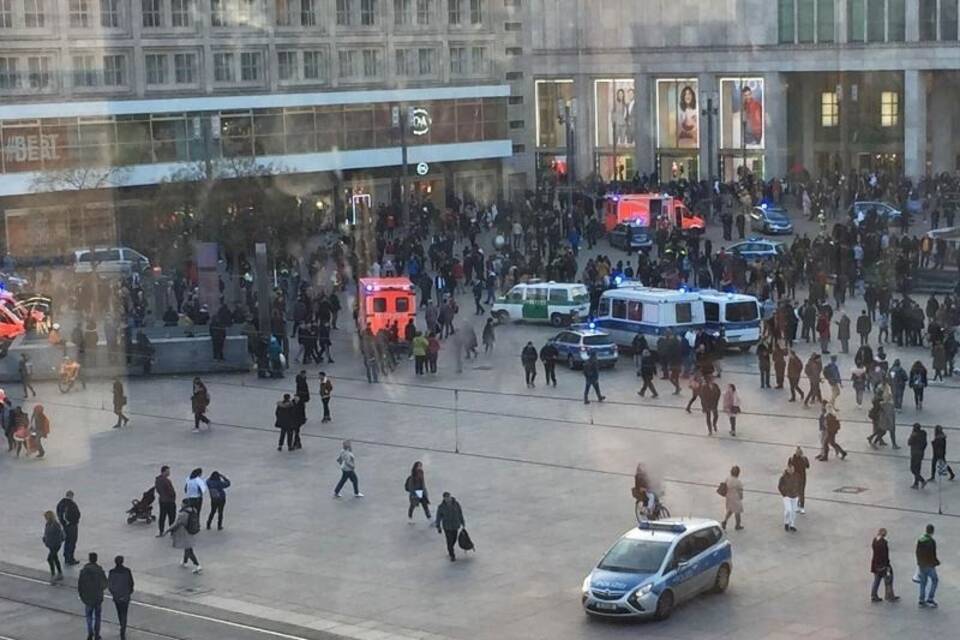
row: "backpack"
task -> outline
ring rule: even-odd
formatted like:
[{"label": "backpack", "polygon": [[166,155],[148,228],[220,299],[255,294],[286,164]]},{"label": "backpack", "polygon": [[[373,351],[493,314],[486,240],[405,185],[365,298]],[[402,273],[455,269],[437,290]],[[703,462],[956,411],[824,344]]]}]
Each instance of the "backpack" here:
[{"label": "backpack", "polygon": [[191,509],[187,520],[186,529],[189,534],[194,535],[198,534],[201,528],[199,512],[195,509]]}]

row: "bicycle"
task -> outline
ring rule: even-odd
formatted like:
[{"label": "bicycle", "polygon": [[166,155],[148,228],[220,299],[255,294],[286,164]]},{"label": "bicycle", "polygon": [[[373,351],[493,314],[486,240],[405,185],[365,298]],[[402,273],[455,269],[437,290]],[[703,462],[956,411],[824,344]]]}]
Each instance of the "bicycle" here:
[{"label": "bicycle", "polygon": [[79,377],[80,364],[74,363],[65,363],[60,367],[58,383],[58,388],[61,393],[68,393],[73,387]]},{"label": "bicycle", "polygon": [[670,518],[671,516],[669,509],[661,502],[656,501],[653,514],[649,515],[645,513],[645,505],[638,499],[635,504],[635,514],[638,524],[639,524],[645,521],[653,521]]}]

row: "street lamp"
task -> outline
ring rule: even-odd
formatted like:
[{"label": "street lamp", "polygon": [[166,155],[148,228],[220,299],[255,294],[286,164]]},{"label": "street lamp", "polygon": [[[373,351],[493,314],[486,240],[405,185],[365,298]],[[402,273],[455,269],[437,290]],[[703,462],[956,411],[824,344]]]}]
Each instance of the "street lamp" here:
[{"label": "street lamp", "polygon": [[[557,102],[558,122],[565,127],[565,133],[567,168],[568,207],[568,211],[572,216],[573,208],[573,187],[575,176],[575,168],[574,155],[575,151],[574,136],[575,124],[577,116],[577,102],[576,98],[569,99],[559,98]],[[564,230],[565,214],[561,218],[561,234]]]}]

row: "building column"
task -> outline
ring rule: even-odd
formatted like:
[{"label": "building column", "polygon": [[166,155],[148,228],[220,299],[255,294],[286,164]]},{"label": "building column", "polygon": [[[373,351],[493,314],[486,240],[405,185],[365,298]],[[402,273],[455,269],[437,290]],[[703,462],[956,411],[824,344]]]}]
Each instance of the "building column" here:
[{"label": "building column", "polygon": [[775,72],[764,74],[764,141],[765,145],[764,160],[764,179],[770,179],[775,177],[781,178],[787,174],[787,95],[786,74]]},{"label": "building column", "polygon": [[649,175],[655,169],[655,135],[654,108],[655,93],[653,87],[654,79],[648,74],[637,74],[634,79],[635,99],[633,111],[635,144],[635,165],[637,173]]},{"label": "building column", "polygon": [[932,170],[934,174],[953,171],[955,162],[954,156],[953,124],[956,101],[956,95],[953,85],[948,82],[931,82],[932,89],[929,99],[929,116],[928,125],[932,133]]},{"label": "building column", "polygon": [[[719,157],[718,150],[719,146],[720,126],[719,110],[720,106],[719,87],[716,76],[712,74],[699,74],[697,79],[699,95],[697,96],[698,106],[700,112],[699,125],[699,161],[700,179],[709,180],[719,176]],[[703,115],[708,106],[708,99],[712,99],[712,108],[717,111],[717,115]],[[710,175],[711,161],[713,165],[713,175]],[[709,138],[712,125],[712,142]]]},{"label": "building column", "polygon": [[904,103],[903,107],[904,127],[904,171],[906,176],[914,179],[918,179],[926,174],[927,139],[927,102],[926,79],[924,72],[914,70],[906,70],[904,74]]},{"label": "building column", "polygon": [[[804,167],[812,175],[818,175],[815,166],[815,133],[818,125],[819,111],[818,105],[820,96],[811,87],[805,86],[800,88],[801,102],[801,147],[800,160]],[[807,85],[814,84],[808,80]]]},{"label": "building column", "polygon": [[577,111],[574,123],[574,135],[575,147],[574,151],[575,171],[575,180],[579,182],[594,173],[595,167],[594,140],[594,110],[595,112],[593,81],[591,77],[584,75],[578,75],[575,79],[575,87],[574,92],[577,102]]}]

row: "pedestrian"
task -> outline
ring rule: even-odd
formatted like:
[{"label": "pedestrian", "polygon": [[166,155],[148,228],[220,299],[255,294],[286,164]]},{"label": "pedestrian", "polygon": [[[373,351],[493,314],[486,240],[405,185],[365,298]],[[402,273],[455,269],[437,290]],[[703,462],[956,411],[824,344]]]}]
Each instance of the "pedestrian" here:
[{"label": "pedestrian", "polygon": [[352,449],[352,445],[350,440],[344,440],[342,444],[342,448],[337,457],[336,461],[341,471],[341,477],[334,490],[334,498],[340,498],[340,492],[346,482],[349,480],[353,486],[355,498],[361,498],[365,496],[359,491],[358,484],[358,478],[356,472],[356,459]]},{"label": "pedestrian", "polygon": [[64,532],[64,543],[63,548],[65,565],[72,566],[80,563],[75,557],[75,550],[78,539],[78,528],[81,517],[81,513],[74,499],[74,492],[69,489],[58,503],[56,507],[56,514]]},{"label": "pedestrian", "polygon": [[481,303],[484,288],[483,281],[479,278],[474,281],[472,288],[472,292],[475,303],[475,315],[484,315],[485,310]]},{"label": "pedestrian", "polygon": [[932,367],[934,371],[933,381],[939,381],[943,382],[944,375],[947,365],[946,349],[942,341],[939,341],[934,343],[931,349],[932,361]]},{"label": "pedestrian", "polygon": [[63,576],[62,567],[59,558],[59,552],[64,540],[64,532],[53,511],[44,511],[44,530],[42,538],[43,543],[48,550],[47,561],[50,571],[50,585],[63,580]]},{"label": "pedestrian", "polygon": [[644,397],[647,390],[651,392],[653,398],[657,398],[658,394],[654,385],[654,379],[656,376],[657,363],[655,355],[649,349],[645,349],[640,353],[639,374],[642,379],[642,385],[638,395]]},{"label": "pedestrian", "polygon": [[730,426],[730,435],[736,437],[736,416],[741,413],[740,400],[736,388],[734,384],[728,384],[723,394],[723,406],[725,413],[727,413]]},{"label": "pedestrian", "polygon": [[771,352],[765,341],[761,341],[757,346],[756,352],[760,376],[760,389],[770,388],[771,356]]},{"label": "pedestrian", "polygon": [[914,423],[909,437],[907,443],[910,450],[910,470],[914,480],[911,489],[925,488],[927,481],[922,474],[922,465],[923,459],[927,445],[927,436],[926,432],[919,423]]},{"label": "pedestrian", "polygon": [[173,548],[183,551],[181,567],[187,569],[189,561],[194,564],[193,574],[199,574],[203,571],[195,552],[194,542],[196,534],[200,532],[200,512],[199,507],[195,507],[189,499],[184,499],[179,513],[174,523],[165,533],[171,535]]},{"label": "pedestrian", "polygon": [[160,474],[156,476],[154,486],[156,498],[159,506],[159,515],[158,522],[159,532],[156,537],[162,537],[166,526],[172,525],[176,517],[176,496],[175,489],[169,478],[170,474],[170,467],[166,465],[162,465],[160,470]]},{"label": "pedestrian", "polygon": [[840,394],[842,383],[841,375],[837,363],[837,355],[830,355],[830,361],[823,369],[822,373],[830,388],[831,397],[829,401],[831,406],[835,411],[837,408],[837,400]]},{"label": "pedestrian", "polygon": [[[939,605],[934,600],[939,581],[936,568],[940,564],[937,555],[936,541],[933,536],[935,529],[933,524],[928,524],[923,535],[918,540],[916,547],[917,576],[919,580],[919,597],[918,606],[923,607],[931,607],[935,608]],[[930,586],[929,593],[927,589],[928,582]]]},{"label": "pedestrian", "polygon": [[894,576],[889,556],[889,549],[886,537],[888,531],[884,528],[880,528],[872,542],[871,572],[874,577],[871,589],[871,601],[875,603],[883,601],[878,594],[879,585],[883,580],[885,587],[885,599],[889,602],[897,602],[900,598],[894,594],[893,583]]},{"label": "pedestrian", "polygon": [[32,384],[33,370],[33,365],[26,353],[21,352],[18,364],[18,370],[23,388],[23,392],[24,398],[29,397],[28,391],[32,394],[36,398],[36,392]]},{"label": "pedestrian", "polygon": [[429,341],[422,333],[418,332],[413,339],[411,347],[413,356],[415,361],[415,374],[419,376],[426,374],[427,356],[429,349]]},{"label": "pedestrian", "polygon": [[602,402],[606,399],[601,393],[599,382],[599,366],[596,353],[595,351],[591,351],[586,361],[583,365],[583,374],[585,382],[584,393],[584,404],[589,404],[589,392],[592,387],[595,392],[596,396],[598,402]]},{"label": "pedestrian", "polygon": [[701,408],[705,418],[708,429],[708,435],[712,435],[718,431],[718,408],[721,397],[721,391],[718,385],[709,377],[705,377],[704,381],[700,388],[699,393]]},{"label": "pedestrian", "polygon": [[783,389],[787,363],[787,351],[775,339],[772,354],[772,358],[775,376],[776,385],[775,389]]},{"label": "pedestrian", "polygon": [[895,359],[888,372],[889,380],[892,390],[892,396],[894,408],[898,411],[902,409],[903,396],[909,379],[907,372],[902,367],[899,359]]},{"label": "pedestrian", "polygon": [[856,403],[858,407],[862,406],[863,399],[867,384],[867,371],[863,365],[856,365],[851,371],[851,383],[854,390]]},{"label": "pedestrian", "polygon": [[484,348],[484,353],[487,354],[492,352],[495,342],[495,334],[494,321],[492,318],[488,318],[483,328],[481,337]]},{"label": "pedestrian", "polygon": [[797,532],[795,524],[798,506],[799,490],[799,478],[793,466],[788,462],[787,466],[780,478],[778,482],[778,490],[782,498],[784,513],[784,530],[790,532]]},{"label": "pedestrian", "polygon": [[110,570],[107,577],[107,584],[115,605],[120,629],[120,640],[126,640],[126,633],[129,605],[134,589],[134,581],[132,573],[124,564],[124,557],[119,555],[115,557],[115,567]]},{"label": "pedestrian", "polygon": [[743,485],[740,479],[741,469],[736,465],[731,468],[729,477],[721,484],[723,490],[721,494],[725,500],[725,515],[722,522],[722,528],[726,530],[727,522],[732,514],[735,519],[735,530],[743,530],[741,519],[743,508]]},{"label": "pedestrian", "polygon": [[525,381],[527,388],[535,388],[536,370],[536,364],[538,357],[538,353],[531,340],[522,348],[521,357],[521,363],[524,371]]},{"label": "pedestrian", "polygon": [[333,383],[329,377],[325,372],[321,371],[319,375],[320,384],[319,389],[319,393],[323,409],[323,414],[322,423],[331,422],[330,403],[332,397]]},{"label": "pedestrian", "polygon": [[427,354],[427,358],[428,370],[430,374],[437,374],[437,369],[439,353],[441,347],[439,337],[434,333],[430,333],[427,339],[428,343]]},{"label": "pedestrian", "polygon": [[810,466],[809,460],[806,456],[801,446],[798,445],[794,453],[788,461],[788,465],[792,465],[797,476],[799,492],[797,507],[797,514],[805,514],[805,491],[807,480],[807,471]]},{"label": "pedestrian", "polygon": [[805,400],[805,392],[800,388],[799,384],[804,367],[803,362],[793,349],[789,350],[789,358],[787,364],[787,376],[790,388],[791,396],[788,402],[795,402],[797,394],[802,402]]},{"label": "pedestrian", "polygon": [[437,510],[436,517],[436,525],[438,533],[444,533],[446,540],[446,546],[448,555],[451,562],[456,561],[455,548],[458,538],[459,531],[465,524],[460,503],[448,492],[442,494],[442,501]]},{"label": "pedestrian", "polygon": [[946,445],[947,441],[945,433],[941,425],[936,425],[933,438],[931,442],[932,449],[931,470],[929,481],[933,482],[938,472],[937,467],[942,460],[943,465],[948,473],[951,481],[955,480],[955,475],[951,467],[946,461]]},{"label": "pedestrian", "polygon": [[202,474],[203,474],[202,468],[197,468],[193,469],[185,483],[184,492],[185,498],[196,510],[198,516],[202,511],[203,495],[209,492]]},{"label": "pedestrian", "polygon": [[206,386],[198,376],[193,379],[193,386],[191,398],[191,405],[194,418],[194,433],[198,433],[200,423],[203,422],[208,428],[212,426],[210,421],[205,414],[210,403],[210,397]]},{"label": "pedestrian", "polygon": [[425,484],[425,480],[423,468],[421,461],[416,461],[413,465],[410,474],[405,482],[405,489],[408,494],[409,503],[408,508],[408,522],[413,525],[413,513],[418,506],[422,508],[429,523],[431,519],[428,494]]},{"label": "pedestrian", "polygon": [[865,308],[857,319],[856,326],[856,331],[860,339],[860,346],[865,346],[869,344],[869,335],[872,329],[872,322]]},{"label": "pedestrian", "polygon": [[698,368],[696,369],[691,376],[687,386],[691,392],[691,396],[685,408],[686,413],[691,413],[691,408],[693,404],[699,397],[699,392],[703,382],[703,377]]},{"label": "pedestrian", "polygon": [[123,414],[123,409],[127,403],[127,399],[125,394],[123,385],[119,377],[115,377],[113,383],[112,389],[113,411],[117,417],[117,421],[113,428],[117,429],[129,424],[129,418]]},{"label": "pedestrian", "polygon": [[306,421],[306,414],[305,416],[306,406],[310,400],[310,393],[308,383],[307,374],[305,370],[301,370],[295,378],[295,395],[298,400],[298,405],[302,412],[302,417],[304,424]]},{"label": "pedestrian", "polygon": [[824,427],[824,432],[821,453],[815,458],[822,461],[827,461],[830,448],[843,460],[847,457],[847,453],[836,441],[836,437],[841,427],[840,422],[833,409],[828,405],[827,401],[823,401],[822,406],[822,412]]},{"label": "pedestrian", "polygon": [[552,384],[555,389],[557,385],[555,370],[557,361],[559,358],[559,351],[553,342],[548,341],[540,350],[539,356],[544,368],[545,380],[547,385]]},{"label": "pedestrian", "polygon": [[275,427],[280,430],[280,434],[277,446],[277,452],[282,451],[284,442],[286,442],[288,452],[294,450],[294,440],[293,436],[296,417],[295,412],[296,408],[291,398],[290,394],[283,394],[282,399],[277,402],[275,410]]},{"label": "pedestrian", "polygon": [[804,407],[806,407],[812,402],[822,402],[822,397],[820,387],[820,382],[822,371],[822,364],[820,354],[813,353],[810,357],[804,367],[804,372],[807,377],[809,385],[809,390],[804,401]]},{"label": "pedestrian", "polygon": [[87,631],[87,640],[101,640],[100,634],[102,607],[105,591],[108,585],[107,578],[102,568],[97,564],[98,556],[96,552],[90,552],[88,556],[88,563],[82,568],[78,577],[77,588],[79,596],[84,605]]},{"label": "pedestrian", "polygon": [[50,430],[50,422],[48,417],[45,413],[43,405],[37,404],[33,408],[30,420],[29,429],[29,449],[37,451],[37,458],[43,458],[45,455],[45,450],[43,446],[43,440],[49,436]]},{"label": "pedestrian", "polygon": [[839,321],[836,323],[838,328],[837,333],[837,337],[841,344],[841,352],[845,354],[849,353],[849,346],[851,321],[846,312],[842,312]]},{"label": "pedestrian", "polygon": [[913,365],[909,373],[909,385],[913,391],[915,400],[915,407],[917,411],[921,411],[923,402],[924,390],[928,384],[927,375],[927,371],[924,365],[918,359]]},{"label": "pedestrian", "polygon": [[291,429],[293,450],[297,450],[302,449],[301,434],[301,428],[306,424],[306,406],[299,396],[294,395],[291,399],[293,407],[291,415],[292,418]]},{"label": "pedestrian", "polygon": [[213,519],[216,514],[217,517],[218,531],[223,529],[223,515],[226,499],[226,489],[230,487],[231,483],[229,479],[215,470],[210,475],[206,481],[209,493],[211,503],[210,510],[206,524],[206,529],[210,530]]}]

